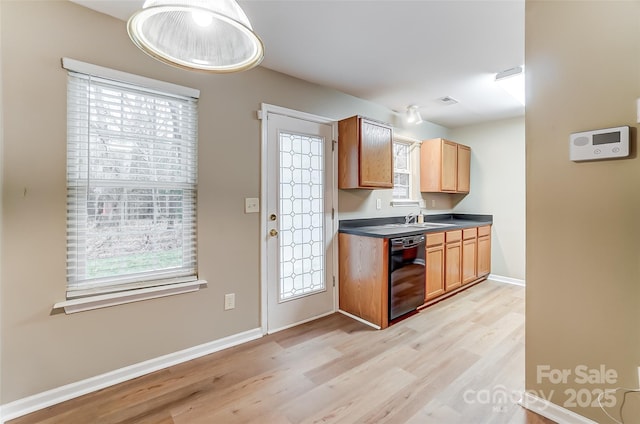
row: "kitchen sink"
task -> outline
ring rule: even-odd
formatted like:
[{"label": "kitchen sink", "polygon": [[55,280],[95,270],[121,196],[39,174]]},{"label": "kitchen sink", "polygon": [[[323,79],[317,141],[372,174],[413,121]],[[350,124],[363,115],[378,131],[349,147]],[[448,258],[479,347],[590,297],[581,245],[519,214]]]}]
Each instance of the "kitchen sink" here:
[{"label": "kitchen sink", "polygon": [[422,223],[411,223],[407,224],[403,223],[398,223],[386,224],[380,226],[386,228],[424,228],[429,229],[443,227],[454,226],[455,224],[438,223],[430,222],[426,222]]},{"label": "kitchen sink", "polygon": [[440,223],[430,222],[425,222],[423,223],[418,223],[408,224],[409,226],[424,227],[431,227],[429,228],[438,227],[443,227],[454,226],[455,224]]}]

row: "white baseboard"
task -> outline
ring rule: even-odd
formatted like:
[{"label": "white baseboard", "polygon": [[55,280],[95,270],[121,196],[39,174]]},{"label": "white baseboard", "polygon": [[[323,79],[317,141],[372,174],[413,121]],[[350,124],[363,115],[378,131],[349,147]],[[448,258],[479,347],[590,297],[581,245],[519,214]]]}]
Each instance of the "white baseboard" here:
[{"label": "white baseboard", "polygon": [[363,319],[347,312],[339,309],[338,312],[355,320],[374,328],[375,329],[379,330],[382,328],[381,327]]},{"label": "white baseboard", "polygon": [[329,315],[331,315],[336,312],[332,310],[331,311],[297,322],[293,324],[286,325],[286,326],[274,329],[268,331],[269,334],[271,334],[285,330],[296,326],[304,324],[308,322],[314,321]]},{"label": "white baseboard", "polygon": [[261,338],[263,334],[260,328],[251,330],[193,347],[135,364],[93,377],[53,389],[5,404],[0,406],[0,423],[16,418],[61,402],[81,396],[156,371],[194,359],[256,339]]},{"label": "white baseboard", "polygon": [[522,286],[524,287],[526,284],[525,285],[525,280],[508,277],[498,275],[494,274],[490,274],[487,278],[490,280],[498,282]]},{"label": "white baseboard", "polygon": [[567,409],[527,392],[525,392],[522,398],[518,403],[525,408],[560,424],[598,424],[598,423]]}]

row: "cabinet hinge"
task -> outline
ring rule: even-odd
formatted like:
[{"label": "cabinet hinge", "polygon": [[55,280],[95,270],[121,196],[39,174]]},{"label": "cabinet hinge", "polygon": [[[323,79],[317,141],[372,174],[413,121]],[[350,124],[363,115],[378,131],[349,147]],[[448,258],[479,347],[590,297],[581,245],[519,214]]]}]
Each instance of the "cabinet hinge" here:
[{"label": "cabinet hinge", "polygon": [[333,283],[333,287],[335,287],[335,276],[333,276],[332,279]]},{"label": "cabinet hinge", "polygon": [[336,209],[332,208],[331,213],[331,219],[334,220],[335,218],[335,210]]}]

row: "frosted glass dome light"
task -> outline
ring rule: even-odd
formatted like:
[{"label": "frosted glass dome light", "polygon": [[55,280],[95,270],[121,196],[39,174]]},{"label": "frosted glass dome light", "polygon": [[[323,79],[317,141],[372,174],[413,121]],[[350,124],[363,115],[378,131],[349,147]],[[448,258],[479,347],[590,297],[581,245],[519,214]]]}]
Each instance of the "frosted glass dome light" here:
[{"label": "frosted glass dome light", "polygon": [[146,0],[142,9],[131,16],[127,27],[130,38],[142,51],[161,61],[185,69],[192,69],[215,73],[235,72],[250,69],[256,66],[262,61],[264,54],[263,44],[259,37],[255,34],[247,17],[235,0]]}]

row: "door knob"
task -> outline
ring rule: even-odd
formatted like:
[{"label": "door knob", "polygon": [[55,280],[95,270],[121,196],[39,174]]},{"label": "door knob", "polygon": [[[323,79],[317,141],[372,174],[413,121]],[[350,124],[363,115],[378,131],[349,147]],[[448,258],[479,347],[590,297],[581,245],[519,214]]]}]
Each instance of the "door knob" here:
[{"label": "door knob", "polygon": [[275,229],[271,229],[269,233],[270,235],[270,236],[274,237],[278,235],[278,231]]}]

